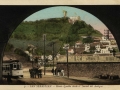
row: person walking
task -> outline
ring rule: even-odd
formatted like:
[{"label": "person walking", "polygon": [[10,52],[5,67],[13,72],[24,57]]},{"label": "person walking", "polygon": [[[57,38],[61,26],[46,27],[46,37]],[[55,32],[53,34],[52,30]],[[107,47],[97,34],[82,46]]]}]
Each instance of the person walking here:
[{"label": "person walking", "polygon": [[60,71],[61,73],[60,67],[57,72],[58,76],[60,76]]},{"label": "person walking", "polygon": [[31,79],[32,77],[32,69],[29,69],[30,77]]},{"label": "person walking", "polygon": [[54,76],[54,69],[51,70],[51,71],[53,74]]},{"label": "person walking", "polygon": [[61,70],[62,76],[64,76],[64,69]]},{"label": "person walking", "polygon": [[42,70],[38,70],[38,78],[42,78]]},{"label": "person walking", "polygon": [[57,75],[56,72],[57,74],[57,69],[55,67],[55,75]]}]

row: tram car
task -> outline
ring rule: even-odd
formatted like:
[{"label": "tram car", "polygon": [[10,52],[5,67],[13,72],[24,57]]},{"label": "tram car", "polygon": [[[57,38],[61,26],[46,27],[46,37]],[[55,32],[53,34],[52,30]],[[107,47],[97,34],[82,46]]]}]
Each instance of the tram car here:
[{"label": "tram car", "polygon": [[20,63],[19,60],[5,60],[4,62],[3,60],[2,71],[3,74],[2,74],[5,79],[8,75],[8,73],[11,77],[12,78],[23,78],[23,74],[22,65],[21,61]]}]

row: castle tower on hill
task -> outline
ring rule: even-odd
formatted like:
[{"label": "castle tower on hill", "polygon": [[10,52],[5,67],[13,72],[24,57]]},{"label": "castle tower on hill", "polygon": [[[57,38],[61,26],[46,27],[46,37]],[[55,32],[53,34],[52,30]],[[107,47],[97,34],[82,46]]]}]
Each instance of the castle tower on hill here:
[{"label": "castle tower on hill", "polygon": [[64,17],[68,16],[67,15],[67,11],[63,10]]},{"label": "castle tower on hill", "polygon": [[74,24],[76,21],[80,21],[80,16],[72,16],[74,17],[69,17],[69,23],[70,23]]}]

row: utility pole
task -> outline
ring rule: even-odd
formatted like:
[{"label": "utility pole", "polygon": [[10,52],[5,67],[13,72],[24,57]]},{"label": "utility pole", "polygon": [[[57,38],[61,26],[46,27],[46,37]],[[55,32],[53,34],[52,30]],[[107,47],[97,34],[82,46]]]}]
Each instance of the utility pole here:
[{"label": "utility pole", "polygon": [[68,54],[69,44],[65,44],[63,48],[64,49],[66,50],[67,64],[67,76],[69,79],[69,71],[68,58]]},{"label": "utility pole", "polygon": [[76,53],[75,42],[74,45],[74,59],[76,62]]},{"label": "utility pole", "polygon": [[54,67],[54,43],[55,45],[54,41],[52,44],[53,48],[53,53],[52,51],[53,55],[53,71],[54,69],[53,76],[55,72]]},{"label": "utility pole", "polygon": [[68,60],[68,49],[66,49],[67,57],[67,75],[69,79],[69,71]]},{"label": "utility pole", "polygon": [[43,34],[44,46],[44,74],[45,76],[46,67],[45,54],[45,46],[46,34]]},{"label": "utility pole", "polygon": [[32,69],[33,67],[34,60],[33,55],[33,47],[32,49]]}]

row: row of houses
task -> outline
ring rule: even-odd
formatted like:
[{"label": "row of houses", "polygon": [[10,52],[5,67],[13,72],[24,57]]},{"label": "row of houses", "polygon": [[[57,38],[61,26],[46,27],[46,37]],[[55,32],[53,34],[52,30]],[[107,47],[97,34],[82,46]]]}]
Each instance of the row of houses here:
[{"label": "row of houses", "polygon": [[77,42],[76,41],[75,46],[73,46],[68,49],[68,53],[70,54],[74,54],[75,53],[80,54],[84,52],[88,52],[88,53],[92,51],[90,50],[94,50],[94,54],[110,54],[113,49],[114,48],[118,48],[117,44],[116,43],[115,39],[112,38],[108,39],[107,40],[106,36],[104,36],[100,38],[95,37],[94,40],[94,42],[92,43],[88,43],[82,44],[81,42]]}]

